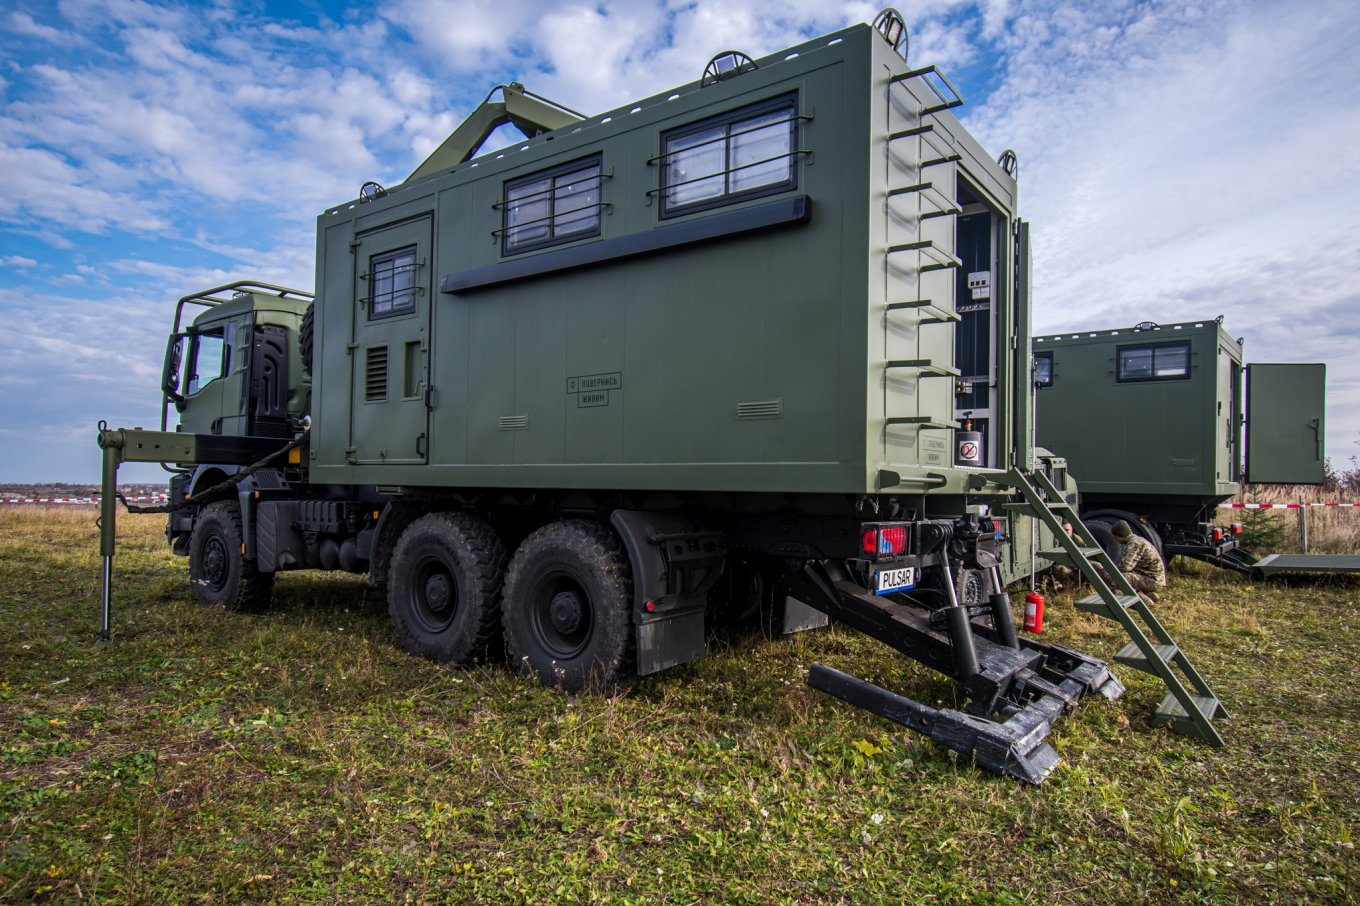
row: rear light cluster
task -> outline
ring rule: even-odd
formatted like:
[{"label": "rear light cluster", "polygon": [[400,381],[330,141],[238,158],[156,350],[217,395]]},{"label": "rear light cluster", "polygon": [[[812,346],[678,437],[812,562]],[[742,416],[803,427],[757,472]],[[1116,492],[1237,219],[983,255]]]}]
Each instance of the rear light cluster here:
[{"label": "rear light cluster", "polygon": [[908,530],[906,525],[870,525],[862,527],[861,550],[872,559],[883,559],[898,556],[906,552],[908,544]]}]

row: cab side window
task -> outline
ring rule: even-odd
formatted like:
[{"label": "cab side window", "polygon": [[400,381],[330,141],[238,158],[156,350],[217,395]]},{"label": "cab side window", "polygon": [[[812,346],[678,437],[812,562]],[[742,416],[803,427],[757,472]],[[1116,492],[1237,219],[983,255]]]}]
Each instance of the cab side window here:
[{"label": "cab side window", "polygon": [[193,353],[187,368],[186,395],[192,395],[198,393],[212,382],[221,378],[226,374],[229,363],[230,350],[224,335],[224,328],[219,327],[197,334],[194,339]]}]

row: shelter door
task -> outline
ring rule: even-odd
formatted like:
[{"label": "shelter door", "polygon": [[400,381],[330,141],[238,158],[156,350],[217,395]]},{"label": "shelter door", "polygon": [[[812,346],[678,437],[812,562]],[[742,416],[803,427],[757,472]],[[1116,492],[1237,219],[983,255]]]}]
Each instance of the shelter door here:
[{"label": "shelter door", "polygon": [[1250,364],[1247,368],[1246,462],[1248,483],[1322,484],[1324,478],[1325,402],[1325,364]]},{"label": "shelter door", "polygon": [[430,277],[431,218],[427,215],[357,235],[354,245],[353,329],[351,346],[351,413],[348,461],[355,464],[409,464],[426,462],[428,456]]}]

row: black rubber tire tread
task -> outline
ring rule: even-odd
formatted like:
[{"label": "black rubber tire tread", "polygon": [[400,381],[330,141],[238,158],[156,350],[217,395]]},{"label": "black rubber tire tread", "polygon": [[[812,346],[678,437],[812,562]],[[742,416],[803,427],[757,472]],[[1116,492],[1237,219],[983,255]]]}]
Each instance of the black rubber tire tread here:
[{"label": "black rubber tire tread", "polygon": [[298,334],[299,342],[299,351],[304,369],[308,374],[312,374],[315,323],[315,312],[316,304],[313,300],[306,309],[301,321]]},{"label": "black rubber tire tread", "polygon": [[[506,575],[503,619],[508,655],[524,676],[536,676],[544,685],[570,691],[610,691],[635,679],[635,636],[632,618],[633,586],[630,561],[617,534],[600,524],[579,519],[549,523],[529,535],[513,555]],[[592,627],[581,651],[572,657],[559,658],[538,640],[535,630],[534,597],[540,585],[555,576],[569,578],[588,598]]]},{"label": "black rubber tire tread", "polygon": [[1114,539],[1111,529],[1112,523],[1097,519],[1084,523],[1102,549],[1117,563],[1119,554],[1119,549]]},{"label": "black rubber tire tread", "polygon": [[[259,612],[267,609],[271,603],[275,574],[258,572],[253,561],[246,560],[242,553],[243,535],[239,504],[234,501],[219,501],[205,506],[195,521],[189,541],[190,583],[197,601],[204,606],[220,606],[232,612]],[[212,582],[205,576],[204,552],[215,537],[220,544],[220,549],[224,556],[226,573],[220,585]]]},{"label": "black rubber tire tread", "polygon": [[[467,665],[486,661],[500,654],[501,588],[508,558],[505,546],[491,526],[477,516],[453,511],[422,515],[404,528],[395,545],[386,581],[389,618],[399,647],[406,651],[437,662]],[[454,580],[455,610],[447,627],[437,631],[423,624],[416,607],[421,590],[416,587],[422,565],[434,561],[443,566]]]}]

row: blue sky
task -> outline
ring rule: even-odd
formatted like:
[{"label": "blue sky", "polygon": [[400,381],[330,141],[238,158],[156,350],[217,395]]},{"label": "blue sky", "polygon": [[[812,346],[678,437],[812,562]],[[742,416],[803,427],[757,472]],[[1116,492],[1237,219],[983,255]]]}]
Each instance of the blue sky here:
[{"label": "blue sky", "polygon": [[[715,52],[734,47],[756,56],[875,15],[875,5],[802,0],[774,5],[746,0],[601,0],[544,4],[522,0],[400,0],[355,6],[330,1],[154,3],[137,0],[6,0],[0,10],[0,481],[91,481],[99,476],[94,424],[158,425],[160,360],[176,297],[244,277],[311,289],[315,215],[325,206],[354,197],[363,181],[400,182],[495,83],[512,80],[592,114],[691,81]],[[1360,330],[1360,85],[1353,53],[1360,44],[1360,9],[1352,2],[1059,2],[926,0],[906,8],[913,64],[940,64],[968,100],[960,115],[987,148],[1019,152],[1022,214],[1033,223],[1036,326],[1039,333],[1224,316],[1253,361],[1325,361],[1329,368],[1328,453],[1342,465],[1360,450],[1360,359],[1351,352]],[[127,479],[160,480],[156,467],[126,467]]]}]

